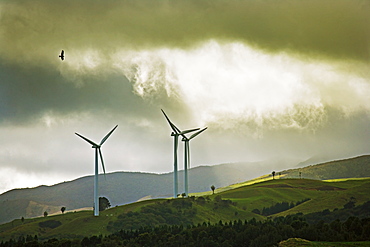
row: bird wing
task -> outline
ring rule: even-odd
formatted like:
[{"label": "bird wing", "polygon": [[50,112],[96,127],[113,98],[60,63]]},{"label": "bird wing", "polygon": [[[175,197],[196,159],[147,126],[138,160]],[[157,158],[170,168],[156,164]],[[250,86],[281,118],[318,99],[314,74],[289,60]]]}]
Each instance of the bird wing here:
[{"label": "bird wing", "polygon": [[62,50],[60,55],[58,56],[62,59],[60,60],[64,60],[64,50]]}]

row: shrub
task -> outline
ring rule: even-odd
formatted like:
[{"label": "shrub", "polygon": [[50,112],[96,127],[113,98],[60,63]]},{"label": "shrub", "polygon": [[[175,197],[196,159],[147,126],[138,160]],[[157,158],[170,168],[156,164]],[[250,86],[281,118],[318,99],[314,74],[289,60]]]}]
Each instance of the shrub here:
[{"label": "shrub", "polygon": [[53,220],[49,220],[48,221],[38,222],[40,223],[38,225],[42,228],[49,228],[53,229],[61,225],[62,223],[59,221]]},{"label": "shrub", "polygon": [[259,214],[260,216],[261,213],[259,209],[253,209],[252,212],[256,214]]}]

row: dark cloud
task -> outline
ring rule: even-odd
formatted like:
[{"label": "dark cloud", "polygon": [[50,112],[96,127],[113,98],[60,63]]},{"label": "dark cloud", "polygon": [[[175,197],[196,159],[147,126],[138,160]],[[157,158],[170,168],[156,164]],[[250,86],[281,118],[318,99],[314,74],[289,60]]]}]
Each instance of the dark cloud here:
[{"label": "dark cloud", "polygon": [[119,47],[139,48],[152,47],[186,47],[211,39],[230,41],[242,41],[270,51],[291,51],[307,55],[321,55],[336,59],[350,59],[368,62],[370,57],[369,43],[370,43],[369,17],[370,5],[368,1],[360,0],[311,0],[295,1],[291,0],[279,1],[241,1],[237,0],[219,1],[200,0],[180,1],[139,0],[135,1],[6,1],[1,4],[1,53],[7,57],[17,60],[45,59],[53,50],[61,48],[81,48],[92,47],[107,53]]},{"label": "dark cloud", "polygon": [[95,114],[105,112],[110,114],[125,115],[126,119],[135,116],[139,112],[143,115],[149,117],[154,115],[154,108],[159,114],[161,105],[167,104],[173,107],[181,107],[180,103],[172,102],[172,104],[168,104],[169,98],[163,93],[159,92],[155,100],[156,106],[150,100],[144,101],[138,96],[133,93],[132,85],[123,75],[113,74],[105,77],[86,75],[79,78],[80,86],[72,83],[61,76],[59,72],[51,68],[37,67],[31,66],[27,68],[21,66],[1,64],[0,69],[0,103],[0,114],[1,122],[9,122],[13,124],[25,124],[40,119],[46,112],[52,112],[58,115],[76,114],[82,112]]}]

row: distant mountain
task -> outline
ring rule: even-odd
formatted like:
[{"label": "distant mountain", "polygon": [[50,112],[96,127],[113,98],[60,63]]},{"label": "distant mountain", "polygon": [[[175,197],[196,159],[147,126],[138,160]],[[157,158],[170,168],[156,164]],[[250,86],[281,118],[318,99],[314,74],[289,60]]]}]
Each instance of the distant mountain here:
[{"label": "distant mountain", "polygon": [[332,161],[314,165],[310,165],[302,168],[291,169],[275,173],[277,174],[277,177],[280,172],[282,177],[287,178],[299,178],[300,171],[302,178],[311,179],[325,180],[330,179],[349,178],[353,178],[370,177],[370,155],[364,155],[357,157],[341,160]]},{"label": "distant mountain", "polygon": [[[19,189],[11,190],[0,195],[0,223],[8,222],[13,219],[25,218],[41,216],[45,210],[50,214],[60,211],[61,206],[65,206],[67,210],[71,210],[93,206],[93,176],[85,176],[72,181],[65,182],[51,186],[40,186],[35,188]],[[99,195],[107,197],[109,199],[112,206],[121,205],[136,201],[141,199],[160,198],[173,196],[173,173],[159,174],[132,172],[117,172],[106,174],[105,179],[103,175],[99,175]],[[276,159],[275,160],[259,162],[245,162],[226,164],[211,166],[201,166],[193,168],[189,170],[189,193],[209,191],[212,184],[217,188],[222,187],[251,179],[270,172],[274,168],[278,167],[283,168],[293,167],[297,162],[296,160]],[[179,192],[182,193],[184,181],[184,171],[179,171]]]}]

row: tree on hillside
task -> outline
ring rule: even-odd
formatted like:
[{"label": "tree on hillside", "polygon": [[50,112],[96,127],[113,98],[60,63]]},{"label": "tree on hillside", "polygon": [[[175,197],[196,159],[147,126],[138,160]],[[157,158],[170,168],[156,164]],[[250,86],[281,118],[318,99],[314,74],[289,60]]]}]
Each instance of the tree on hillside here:
[{"label": "tree on hillside", "polygon": [[111,205],[109,201],[106,197],[99,197],[99,211],[102,211],[110,207],[111,207]]},{"label": "tree on hillside", "polygon": [[212,184],[211,189],[213,192],[214,195],[215,188],[214,184],[213,186]]},{"label": "tree on hillside", "polygon": [[62,208],[61,206],[61,209],[62,215],[66,209],[67,208],[63,206]]},{"label": "tree on hillside", "polygon": [[47,217],[48,215],[47,211],[44,212],[44,217]]},{"label": "tree on hillside", "polygon": [[349,201],[345,204],[344,205],[344,209],[351,209],[355,207],[356,199],[355,197],[351,196]]},{"label": "tree on hillside", "polygon": [[253,208],[252,213],[259,214],[260,216],[261,213],[259,209],[254,209]]},{"label": "tree on hillside", "polygon": [[275,176],[275,171],[272,172],[273,180]]},{"label": "tree on hillside", "polygon": [[300,180],[302,178],[301,175],[302,177],[302,172],[300,170],[299,174]]}]

